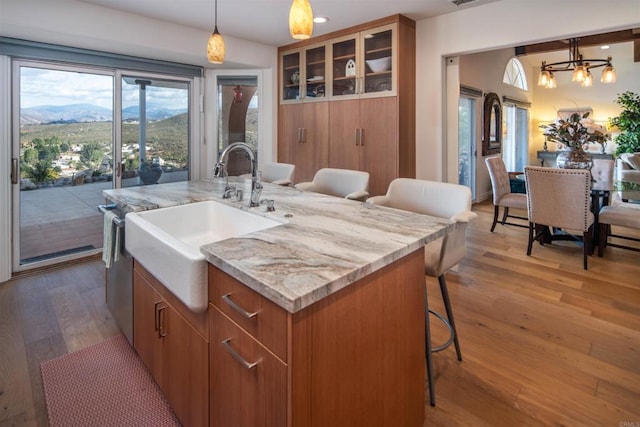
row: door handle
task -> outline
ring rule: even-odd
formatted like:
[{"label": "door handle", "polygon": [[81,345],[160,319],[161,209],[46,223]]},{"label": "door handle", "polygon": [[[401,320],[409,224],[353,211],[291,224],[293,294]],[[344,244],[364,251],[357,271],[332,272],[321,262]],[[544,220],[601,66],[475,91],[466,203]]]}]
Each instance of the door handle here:
[{"label": "door handle", "polygon": [[306,128],[301,128],[301,142],[304,143],[305,143],[306,137]]},{"label": "door handle", "polygon": [[359,144],[359,130],[356,128],[354,131],[354,137],[355,145],[358,146]]},{"label": "door handle", "polygon": [[165,337],[167,334],[164,328],[164,318],[163,313],[167,306],[162,304],[162,300],[154,304],[155,314],[155,329],[158,333],[158,337]]},{"label": "door handle", "polygon": [[364,146],[364,130],[365,129],[361,128],[359,130],[359,136],[360,146]]},{"label": "door handle", "polygon": [[18,159],[16,158],[12,158],[11,177],[11,183],[13,184],[17,184],[18,182]]}]

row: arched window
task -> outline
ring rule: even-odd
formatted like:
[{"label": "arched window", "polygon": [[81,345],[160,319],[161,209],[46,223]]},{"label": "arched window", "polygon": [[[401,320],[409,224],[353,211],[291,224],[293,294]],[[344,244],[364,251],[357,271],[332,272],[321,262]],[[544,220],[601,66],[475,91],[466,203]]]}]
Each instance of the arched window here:
[{"label": "arched window", "polygon": [[528,91],[527,84],[526,75],[523,67],[520,61],[516,58],[511,58],[507,64],[505,70],[503,78],[503,82],[510,85],[517,87],[525,91]]}]

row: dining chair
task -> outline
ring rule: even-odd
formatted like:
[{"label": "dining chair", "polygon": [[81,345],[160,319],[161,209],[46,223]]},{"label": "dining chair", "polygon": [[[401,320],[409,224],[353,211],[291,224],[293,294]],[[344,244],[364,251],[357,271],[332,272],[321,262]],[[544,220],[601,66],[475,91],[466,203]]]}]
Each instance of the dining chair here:
[{"label": "dining chair", "polygon": [[369,195],[368,190],[369,176],[368,172],[344,169],[324,168],[317,171],[312,182],[302,182],[295,185],[295,188],[304,191],[310,191],[344,198],[352,200],[364,201]]},{"label": "dining chair", "polygon": [[[458,360],[462,362],[462,357],[452,309],[446,283],[445,274],[466,256],[466,231],[468,222],[478,216],[471,209],[471,192],[469,188],[461,185],[407,178],[397,178],[390,183],[386,195],[367,198],[367,203],[429,215],[454,221],[458,223],[456,228],[443,237],[425,246],[425,275],[438,278],[447,318],[429,308],[427,295],[425,287],[425,309],[427,313],[425,317],[425,338],[428,380],[431,406],[435,406],[435,387],[433,377],[432,353],[440,351],[454,343]],[[429,313],[435,315],[450,330],[450,338],[442,345],[432,347],[429,317]]]},{"label": "dining chair", "polygon": [[[587,271],[587,257],[591,253],[593,232],[594,216],[590,209],[591,197],[591,174],[589,170],[575,169],[548,168],[532,166],[525,166],[525,170],[527,193],[527,206],[529,222],[529,234],[527,250],[527,256],[531,256],[533,240],[538,240],[541,245],[558,240],[577,240],[582,242],[583,250],[583,267]],[[552,235],[547,227],[551,227],[561,231]]]},{"label": "dining chair", "polygon": [[509,208],[527,210],[527,199],[525,194],[519,193],[513,193],[511,190],[509,175],[506,169],[504,162],[501,157],[491,157],[484,159],[489,172],[492,186],[494,210],[494,217],[490,232],[493,232],[498,221],[500,208],[503,208],[503,214],[500,223],[503,225],[512,225],[526,228],[526,224],[507,222],[507,218],[512,218],[527,221],[526,217],[509,214]]},{"label": "dining chair", "polygon": [[603,190],[598,191],[597,196],[600,207],[605,206],[609,204],[609,189],[613,187],[614,173],[614,167],[615,163],[614,160],[608,159],[592,159],[592,165],[591,172],[593,185],[592,190],[598,188]]},{"label": "dining chair", "polygon": [[[625,229],[628,233],[632,230],[640,230],[640,204],[623,202],[618,193],[614,192],[610,205],[604,206],[600,209],[598,220],[599,221],[598,252],[598,256],[602,258],[605,247],[609,246],[636,251],[640,251],[640,246],[630,246],[611,242],[609,237],[631,241],[640,242],[637,232],[635,235],[629,235],[632,233],[621,234]],[[616,226],[616,232],[612,232],[612,226]]]}]

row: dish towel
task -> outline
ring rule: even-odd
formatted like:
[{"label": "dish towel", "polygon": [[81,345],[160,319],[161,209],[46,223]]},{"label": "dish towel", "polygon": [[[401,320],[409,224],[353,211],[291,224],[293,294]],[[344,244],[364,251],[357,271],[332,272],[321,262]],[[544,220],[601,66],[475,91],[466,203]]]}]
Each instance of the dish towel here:
[{"label": "dish towel", "polygon": [[120,240],[115,237],[116,227],[114,220],[117,216],[114,212],[108,211],[104,213],[103,226],[103,249],[102,260],[104,261],[106,268],[111,268],[112,264],[114,260],[114,253],[116,252],[114,246],[115,240]]}]

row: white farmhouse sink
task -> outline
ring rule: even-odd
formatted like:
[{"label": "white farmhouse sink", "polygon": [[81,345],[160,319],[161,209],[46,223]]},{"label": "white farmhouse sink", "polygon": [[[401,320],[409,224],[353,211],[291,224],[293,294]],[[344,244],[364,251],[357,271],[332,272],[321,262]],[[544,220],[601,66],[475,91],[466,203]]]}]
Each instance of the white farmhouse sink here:
[{"label": "white farmhouse sink", "polygon": [[195,312],[206,311],[208,302],[207,271],[207,263],[204,256],[199,250],[202,245],[243,235],[281,225],[281,222],[238,209],[215,201],[206,201],[172,207],[126,214],[125,246],[128,252],[158,279],[177,297]]}]

